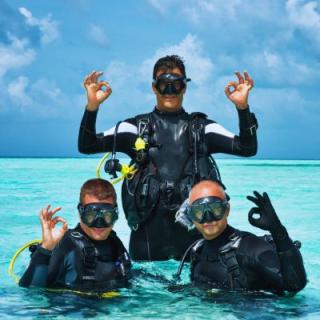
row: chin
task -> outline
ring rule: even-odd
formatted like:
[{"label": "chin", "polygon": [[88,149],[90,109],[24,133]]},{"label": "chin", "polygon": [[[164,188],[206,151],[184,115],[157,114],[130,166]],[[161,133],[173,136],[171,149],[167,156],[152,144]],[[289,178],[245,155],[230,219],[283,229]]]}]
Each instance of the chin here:
[{"label": "chin", "polygon": [[106,240],[108,237],[112,229],[112,227],[106,228],[91,228],[81,223],[81,227],[88,237],[92,239],[97,241]]},{"label": "chin", "polygon": [[209,240],[215,238],[219,233],[219,229],[217,227],[213,226],[214,227],[208,227],[203,230],[203,236],[207,239]]},{"label": "chin", "polygon": [[91,232],[91,238],[95,240],[106,240],[108,237],[111,231],[109,228],[92,228],[90,234]]}]

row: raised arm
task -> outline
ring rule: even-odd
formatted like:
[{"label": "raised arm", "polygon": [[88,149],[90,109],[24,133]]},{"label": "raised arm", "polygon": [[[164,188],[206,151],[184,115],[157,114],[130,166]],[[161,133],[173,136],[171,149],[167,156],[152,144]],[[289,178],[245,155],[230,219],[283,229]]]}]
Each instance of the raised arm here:
[{"label": "raised arm", "polygon": [[[47,283],[48,273],[51,255],[52,251],[61,240],[68,229],[67,223],[63,218],[59,217],[52,218],[54,217],[52,216],[62,208],[56,208],[50,211],[50,205],[40,211],[40,218],[42,230],[42,241],[41,245],[36,248],[35,252],[32,253],[30,264],[22,277],[19,282],[19,285],[25,287],[33,286],[42,287],[46,287]],[[55,227],[58,222],[64,223],[63,225],[58,231]]]},{"label": "raised arm", "polygon": [[274,282],[278,279],[279,280],[277,286],[282,286],[282,290],[293,292],[297,292],[301,290],[305,287],[307,280],[302,258],[299,250],[289,237],[285,227],[281,223],[266,192],[261,195],[255,191],[253,196],[246,197],[256,205],[256,206],[249,211],[249,221],[252,225],[264,230],[269,230],[275,243],[277,253],[280,264],[280,271],[278,276],[277,274],[277,268],[272,265],[272,261],[276,261],[272,257],[272,252],[266,253],[265,257],[261,258],[260,268],[266,277],[269,277],[270,280]]},{"label": "raised arm", "polygon": [[246,157],[255,155],[257,151],[257,138],[256,133],[257,125],[257,121],[254,114],[249,111],[248,100],[250,90],[252,89],[254,84],[248,73],[245,71],[243,76],[237,71],[236,74],[238,81],[229,82],[225,88],[225,92],[227,97],[235,106],[237,110],[239,118],[239,135],[236,135],[230,132],[217,123],[213,122],[208,123],[205,128],[206,138],[206,145],[207,143],[209,153],[224,153],[242,156],[246,156]]},{"label": "raised arm", "polygon": [[[102,74],[102,72],[93,72],[84,79],[84,84],[87,94],[87,104],[80,126],[78,141],[78,148],[79,152],[87,154],[93,154],[103,152],[109,152],[113,150],[113,146],[115,141],[114,136],[117,130],[116,147],[116,151],[124,152],[125,153],[132,157],[134,155],[133,146],[137,133],[137,129],[135,125],[129,121],[125,121],[114,127],[102,133],[96,133],[96,120],[99,107],[110,95],[112,91],[108,82],[104,81],[99,81],[98,79]],[[107,90],[102,90],[104,86]]]}]

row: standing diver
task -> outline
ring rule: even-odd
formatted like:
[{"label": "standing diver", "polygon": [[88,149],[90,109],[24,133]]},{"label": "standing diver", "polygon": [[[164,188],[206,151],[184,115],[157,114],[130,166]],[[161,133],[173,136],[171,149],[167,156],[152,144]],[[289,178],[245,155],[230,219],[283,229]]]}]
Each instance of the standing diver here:
[{"label": "standing diver", "polygon": [[[53,217],[61,208],[50,209],[50,205],[40,211],[40,217],[42,232],[42,243],[33,252],[30,264],[19,282],[20,286],[26,287],[33,286],[53,288],[66,288],[72,290],[88,291],[97,293],[128,285],[130,275],[131,263],[125,247],[112,229],[114,224],[118,217],[118,211],[116,201],[116,193],[111,183],[102,179],[91,179],[84,183],[80,192],[80,202],[78,206],[80,222],[74,229],[68,230],[67,222],[61,217]],[[63,224],[59,231],[54,228],[59,221]]]},{"label": "standing diver", "polygon": [[[194,284],[206,287],[226,289],[265,290],[280,294],[286,291],[294,293],[303,289],[306,284],[306,275],[301,254],[298,248],[300,243],[291,241],[285,227],[281,223],[272,205],[267,193],[260,194],[255,191],[253,196],[246,197],[257,206],[249,211],[249,221],[252,225],[261,229],[270,231],[272,237],[268,236],[259,237],[251,233],[238,230],[228,225],[227,220],[230,209],[228,199],[220,183],[213,181],[201,181],[192,188],[189,198],[189,204],[178,215],[178,220],[185,222],[188,229],[194,225],[204,238],[197,241],[186,250],[185,257],[190,254],[191,279]],[[182,261],[177,275],[180,275],[184,262]]]},{"label": "standing diver", "polygon": [[[131,231],[129,250],[131,257],[135,260],[153,260],[180,259],[188,246],[201,236],[197,231],[189,233],[182,227],[174,222],[174,216],[176,211],[187,197],[191,188],[196,182],[206,179],[220,179],[219,173],[211,154],[216,153],[224,153],[242,156],[254,156],[257,151],[257,139],[256,134],[257,124],[254,114],[249,111],[248,102],[249,92],[253,86],[253,81],[245,71],[243,75],[236,71],[237,81],[229,82],[225,89],[226,95],[235,105],[238,112],[240,132],[239,136],[232,134],[214,121],[207,119],[206,115],[200,112],[188,114],[182,107],[183,98],[186,91],[188,79],[186,75],[184,63],[179,56],[173,55],[160,58],[154,66],[152,88],[157,100],[157,104],[153,111],[118,123],[114,128],[96,135],[96,119],[100,104],[110,96],[112,89],[106,81],[97,81],[103,72],[94,72],[85,77],[84,84],[87,94],[87,106],[80,127],[78,146],[80,152],[88,154],[112,151],[113,156],[106,166],[106,171],[114,174],[120,168],[114,153],[118,151],[128,155],[138,170],[133,177],[124,181],[122,187],[122,199],[124,211]],[[142,142],[143,147],[137,147],[137,142]]]}]

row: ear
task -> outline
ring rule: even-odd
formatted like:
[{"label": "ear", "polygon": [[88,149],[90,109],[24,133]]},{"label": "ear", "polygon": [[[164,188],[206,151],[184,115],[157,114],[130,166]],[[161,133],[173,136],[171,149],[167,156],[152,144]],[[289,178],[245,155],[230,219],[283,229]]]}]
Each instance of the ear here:
[{"label": "ear", "polygon": [[230,203],[227,204],[226,213],[226,217],[228,217],[230,212]]},{"label": "ear", "polygon": [[154,84],[152,82],[152,89],[154,93],[154,94],[158,94],[158,92]]}]

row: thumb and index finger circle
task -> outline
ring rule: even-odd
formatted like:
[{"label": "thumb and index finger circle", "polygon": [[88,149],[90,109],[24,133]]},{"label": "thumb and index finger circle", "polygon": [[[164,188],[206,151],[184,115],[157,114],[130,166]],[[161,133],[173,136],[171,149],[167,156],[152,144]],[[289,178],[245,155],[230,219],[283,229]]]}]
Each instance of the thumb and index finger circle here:
[{"label": "thumb and index finger circle", "polygon": [[258,214],[260,215],[261,213],[260,209],[257,207],[253,207],[253,209],[252,207],[248,213],[248,219],[250,223],[251,224],[255,226],[257,226],[259,224],[260,216],[258,218],[253,217],[255,216],[253,215]]}]

